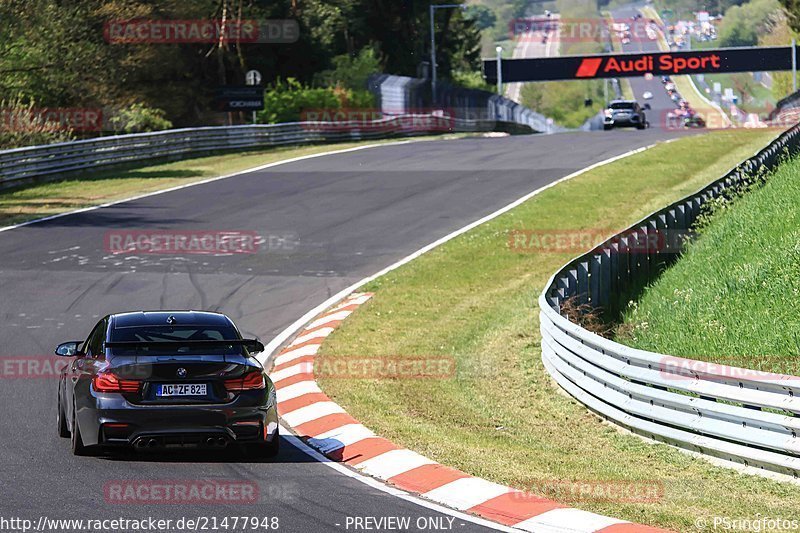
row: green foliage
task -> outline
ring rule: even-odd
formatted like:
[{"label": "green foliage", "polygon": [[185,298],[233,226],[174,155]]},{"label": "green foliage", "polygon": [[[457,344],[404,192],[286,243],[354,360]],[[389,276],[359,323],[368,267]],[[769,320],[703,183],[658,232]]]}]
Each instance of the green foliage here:
[{"label": "green foliage", "polygon": [[[295,78],[305,84],[314,83],[316,74],[325,71],[323,83],[362,90],[366,75],[375,71],[415,76],[419,63],[429,56],[428,0],[377,2],[370,0],[271,0],[267,2],[224,0],[100,0],[67,1],[55,0],[2,0],[0,8],[0,99],[10,100],[18,97],[49,107],[79,107],[114,108],[133,102],[165,111],[164,118],[179,126],[207,124],[225,116],[212,110],[215,87],[243,84],[245,71],[259,69],[267,85],[279,79]],[[257,20],[292,19],[299,23],[299,38],[295,43],[276,44],[224,42],[169,44],[111,44],[104,38],[104,29],[110,22],[132,20],[234,20],[238,18]],[[480,70],[478,22],[467,19],[461,9],[441,9],[436,12],[436,43],[439,54],[439,74],[445,78],[454,70]],[[442,4],[450,0],[431,0]]]},{"label": "green foliage", "polygon": [[718,35],[719,45],[724,47],[745,46],[754,46],[758,44],[759,36],[765,33],[770,23],[771,18],[780,8],[779,0],[753,0],[740,6],[732,6],[726,12],[719,26]]},{"label": "green foliage", "polygon": [[471,71],[457,70],[452,72],[451,79],[457,86],[466,88],[483,90],[493,92],[496,90],[495,86],[486,83],[480,71]]},{"label": "green foliage", "polygon": [[315,82],[319,85],[330,87],[340,86],[352,90],[362,90],[366,87],[368,77],[373,74],[380,73],[382,69],[378,55],[373,47],[365,47],[355,56],[344,54],[333,58],[333,69],[323,71],[315,76]]},{"label": "green foliage", "polygon": [[787,14],[790,27],[795,31],[800,31],[800,0],[780,0]]},{"label": "green foliage", "polygon": [[374,106],[374,97],[367,91],[357,91],[341,88],[330,88],[308,87],[292,77],[285,81],[279,80],[265,90],[265,109],[257,113],[258,123],[278,123],[299,121],[303,119],[303,113],[307,111],[340,109],[345,108],[369,108]]},{"label": "green foliage", "polygon": [[492,10],[486,6],[479,4],[474,4],[467,7],[466,12],[466,19],[474,21],[477,29],[482,31],[495,25],[497,21],[497,17],[493,10]]},{"label": "green foliage", "polygon": [[41,114],[37,112],[33,102],[27,104],[18,99],[8,101],[0,100],[0,149],[4,149],[35,145],[40,145],[71,140],[74,136],[69,127],[47,120]]},{"label": "green foliage", "polygon": [[151,108],[139,103],[136,103],[120,110],[111,117],[108,121],[116,133],[133,133],[158,131],[172,128],[172,123],[165,118],[165,113],[162,109]]},{"label": "green foliage", "polygon": [[724,14],[730,7],[744,4],[748,0],[717,0],[713,2],[707,2],[699,0],[656,0],[655,7],[659,13],[664,9],[671,9],[675,14],[671,21],[674,22],[678,19],[694,19],[694,13],[700,10],[706,10],[713,14]]},{"label": "green foliage", "polygon": [[767,371],[800,375],[798,334],[800,316],[797,312],[797,298],[800,293],[800,250],[797,243],[800,224],[800,183],[797,179],[800,162],[796,159],[783,165],[759,188],[734,201],[718,204],[715,214],[707,221],[699,238],[691,244],[682,258],[653,284],[625,317],[629,332],[624,341],[638,348]]},{"label": "green foliage", "polygon": [[[769,18],[767,31],[759,37],[759,44],[763,46],[783,46],[790,45],[793,38],[797,40],[798,34],[790,27],[787,13],[783,10],[779,10]],[[777,101],[786,96],[792,92],[792,76],[791,72],[771,72],[773,82],[771,89],[773,99]]]},{"label": "green foliage", "polygon": [[[596,19],[601,16],[599,10],[598,5],[596,0],[556,0],[556,9],[561,15],[562,19]],[[606,44],[600,32],[594,32],[593,39],[564,39],[560,44],[559,55],[574,55],[598,53],[604,52]]]},{"label": "green foliage", "polygon": [[[603,80],[586,81],[561,81],[530,83],[524,85],[521,92],[522,104],[536,111],[554,119],[555,122],[565,127],[580,127],[585,121],[598,113],[604,104],[603,99]],[[594,101],[590,107],[585,107],[584,102],[588,97]]]},{"label": "green foliage", "polygon": [[512,0],[512,13],[515,18],[519,18],[527,16],[529,10],[532,6],[534,0]]}]

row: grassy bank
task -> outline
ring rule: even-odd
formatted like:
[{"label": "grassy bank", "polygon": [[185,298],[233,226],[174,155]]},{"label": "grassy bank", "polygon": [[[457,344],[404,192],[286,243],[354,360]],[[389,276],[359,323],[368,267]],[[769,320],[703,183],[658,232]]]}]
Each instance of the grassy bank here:
[{"label": "grassy bank", "polygon": [[543,368],[541,358],[537,298],[549,276],[575,253],[515,253],[508,248],[509,229],[527,229],[561,233],[574,229],[619,229],[714,179],[767,143],[772,134],[762,131],[727,130],[675,141],[596,169],[539,194],[526,203],[374,281],[366,289],[375,292],[374,299],[356,312],[323,344],[322,353],[331,356],[447,356],[456,359],[456,375],[448,379],[355,380],[338,378],[322,380],[322,388],[359,420],[378,433],[440,462],[492,480],[535,491],[549,481],[592,480],[656,482],[665,488],[663,498],[653,503],[613,501],[571,500],[566,495],[545,493],[575,507],[690,532],[696,516],[781,516],[800,504],[796,488],[716,467],[664,445],[651,445],[602,423],[577,402],[560,394]]},{"label": "grassy bank", "polygon": [[[42,217],[100,204],[233,173],[257,166],[303,156],[373,144],[392,142],[385,140],[293,147],[279,147],[263,150],[215,155],[135,168],[118,168],[86,174],[74,174],[63,180],[31,185],[13,189],[0,190],[0,227]],[[420,137],[415,140],[451,138],[463,135]]]},{"label": "grassy bank", "polygon": [[728,73],[724,74],[705,74],[705,80],[711,88],[715,82],[720,83],[723,89],[728,88],[733,89],[733,93],[738,97],[738,105],[743,111],[748,112],[756,113],[762,116],[767,115],[770,110],[774,109],[776,101],[771,90],[755,80],[752,73]]},{"label": "grassy bank", "polygon": [[625,313],[626,333],[620,340],[639,348],[767,371],[800,375],[799,346],[800,317],[797,312],[797,302],[800,291],[800,207],[800,161],[795,160],[784,165],[770,178],[764,187],[751,192],[713,216],[697,241],[691,245],[685,255],[647,290],[637,305]]}]

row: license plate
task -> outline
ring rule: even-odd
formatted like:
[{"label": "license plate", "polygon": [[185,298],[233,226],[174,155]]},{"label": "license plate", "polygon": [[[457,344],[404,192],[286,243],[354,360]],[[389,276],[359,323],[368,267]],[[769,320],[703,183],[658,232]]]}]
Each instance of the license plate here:
[{"label": "license plate", "polygon": [[171,396],[205,396],[207,393],[207,384],[164,384],[157,387],[156,396],[160,397]]}]

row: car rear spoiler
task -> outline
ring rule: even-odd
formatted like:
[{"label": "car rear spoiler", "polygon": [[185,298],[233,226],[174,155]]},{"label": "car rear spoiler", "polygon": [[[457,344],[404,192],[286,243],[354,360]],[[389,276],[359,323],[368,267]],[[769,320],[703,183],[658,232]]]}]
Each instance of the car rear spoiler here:
[{"label": "car rear spoiler", "polygon": [[105,342],[106,348],[120,348],[143,347],[166,348],[189,347],[210,347],[219,346],[240,345],[246,347],[250,353],[254,353],[263,352],[265,348],[262,342],[257,339],[231,339],[227,340],[191,340],[169,341],[115,341]]}]

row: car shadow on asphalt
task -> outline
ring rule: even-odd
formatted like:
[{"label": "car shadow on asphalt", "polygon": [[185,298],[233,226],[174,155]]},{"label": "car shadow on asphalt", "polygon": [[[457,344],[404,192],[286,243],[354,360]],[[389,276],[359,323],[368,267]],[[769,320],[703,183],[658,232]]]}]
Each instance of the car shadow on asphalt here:
[{"label": "car shadow on asphalt", "polygon": [[138,451],[131,449],[124,449],[104,451],[99,453],[96,458],[109,461],[155,463],[220,463],[243,464],[270,463],[307,463],[319,461],[297,448],[285,438],[281,436],[280,453],[273,458],[258,457],[236,446],[231,446],[222,450],[206,450],[184,449],[149,451]]}]

